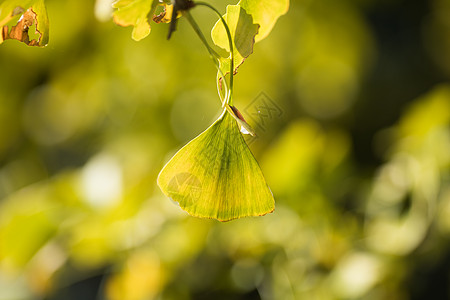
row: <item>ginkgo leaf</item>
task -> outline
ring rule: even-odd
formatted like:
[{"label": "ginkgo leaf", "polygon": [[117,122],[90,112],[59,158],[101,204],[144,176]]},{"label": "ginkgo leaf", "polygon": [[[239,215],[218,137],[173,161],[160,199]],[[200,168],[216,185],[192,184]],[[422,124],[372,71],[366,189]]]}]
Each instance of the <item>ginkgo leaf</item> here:
[{"label": "ginkgo leaf", "polygon": [[138,41],[146,37],[151,31],[150,22],[152,19],[159,1],[151,0],[118,0],[113,4],[113,8],[117,9],[113,13],[113,19],[115,23],[121,26],[133,26],[132,37],[134,40]]},{"label": "ginkgo leaf", "polygon": [[[236,5],[231,5],[227,7],[227,12],[223,17],[229,26],[234,45],[234,53],[235,57],[234,64],[234,72],[236,73],[237,69],[252,52],[254,43],[264,39],[271,31],[279,17],[287,13],[289,6],[289,0],[242,0]],[[221,20],[218,20],[211,32],[212,39],[215,44],[229,52],[229,46],[227,34]],[[221,70],[223,74],[229,73],[230,67],[230,58],[219,58]]]},{"label": "ginkgo leaf", "polygon": [[[49,35],[49,23],[45,4],[43,0],[6,0],[0,4],[0,45],[4,40],[11,39],[18,40],[30,46],[37,46],[42,47],[48,45]],[[18,21],[15,25],[8,26],[16,17]],[[37,38],[32,38],[35,34]],[[29,31],[34,29],[34,31]]]},{"label": "ginkgo leaf", "polygon": [[180,207],[194,217],[211,218],[221,221],[227,221],[238,218],[252,216],[261,216],[274,211],[274,199],[257,162],[244,140],[236,121],[230,113],[224,111],[217,121],[197,137],[177,152],[161,171],[158,177],[158,185],[164,193],[173,200],[179,203]]},{"label": "ginkgo leaf", "polygon": [[[259,25],[255,24],[251,15],[247,14],[245,10],[238,5],[228,5],[226,13],[223,17],[229,28],[233,44],[234,62],[234,72],[253,51],[253,46],[255,42],[255,37],[258,32]],[[212,29],[211,34],[213,42],[218,46],[224,49],[228,52],[230,52],[229,40],[224,26],[221,20],[219,20]],[[224,75],[230,72],[230,58],[222,58],[220,61],[220,67]]]},{"label": "ginkgo leaf", "polygon": [[241,0],[238,4],[249,14],[253,17],[254,22],[260,25],[260,29],[256,37],[256,42],[258,42],[266,37],[270,32],[274,26],[279,17],[287,13],[289,6],[289,0]]}]

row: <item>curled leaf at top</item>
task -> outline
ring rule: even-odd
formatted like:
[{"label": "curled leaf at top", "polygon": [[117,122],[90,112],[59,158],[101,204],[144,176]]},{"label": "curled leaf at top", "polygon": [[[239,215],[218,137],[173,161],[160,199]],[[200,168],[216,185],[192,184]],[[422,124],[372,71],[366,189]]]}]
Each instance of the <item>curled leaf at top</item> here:
[{"label": "curled leaf at top", "polygon": [[274,198],[265,180],[259,165],[245,142],[232,113],[225,111],[217,121],[201,134],[178,151],[165,166],[158,176],[158,185],[165,194],[180,205],[180,207],[191,215],[196,217],[216,219],[220,221],[227,221],[239,218],[253,216],[261,216],[274,211]]},{"label": "curled leaf at top", "polygon": [[[240,5],[228,5],[226,13],[223,17],[229,27],[233,46],[234,60],[234,72],[236,73],[238,68],[253,51],[253,46],[255,42],[255,37],[257,34],[259,29],[259,25],[254,23],[252,16],[247,13]],[[228,37],[226,30],[221,20],[218,20],[211,32],[212,39],[215,44],[230,53],[230,49]],[[229,73],[230,69],[229,62],[230,57],[221,59],[220,62],[222,73],[225,74]]]},{"label": "curled leaf at top", "polygon": [[[252,52],[254,43],[264,39],[271,31],[279,17],[287,13],[289,6],[289,0],[242,0],[236,5],[231,5],[227,7],[227,12],[223,17],[230,28],[231,34],[233,39],[235,59],[234,64],[234,73],[236,73],[237,69]],[[226,30],[219,19],[211,32],[213,41],[216,45],[224,49],[229,52]],[[224,74],[229,73],[230,63],[229,58],[220,58],[221,69]]]},{"label": "curled leaf at top", "polygon": [[[14,39],[24,43],[30,46],[37,46],[42,47],[48,45],[49,35],[49,23],[46,8],[43,0],[24,1],[12,0],[7,0],[0,4],[0,44],[5,40],[10,39]],[[7,25],[14,21],[17,17],[18,20],[16,25]]]}]

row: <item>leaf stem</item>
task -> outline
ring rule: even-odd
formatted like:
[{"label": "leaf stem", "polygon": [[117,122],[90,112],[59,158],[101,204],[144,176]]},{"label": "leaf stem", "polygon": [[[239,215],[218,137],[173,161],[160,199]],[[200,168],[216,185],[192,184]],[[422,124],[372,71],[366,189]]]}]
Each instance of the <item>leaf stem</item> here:
[{"label": "leaf stem", "polygon": [[[227,23],[226,22],[223,18],[221,13],[214,7],[210,4],[205,2],[199,1],[194,3],[198,6],[204,6],[209,8],[215,12],[217,14],[224,26],[227,34],[229,44],[230,56],[230,81],[229,94],[227,99],[226,100],[226,104],[231,104],[233,91],[234,64],[234,60],[233,41],[231,35],[231,33]],[[225,81],[225,79],[223,76],[223,80]]]},{"label": "leaf stem", "polygon": [[[198,25],[190,13],[187,11],[184,15],[198,36],[208,51],[218,71],[216,82],[217,84],[217,90],[223,107],[228,103],[229,93],[229,89],[226,82],[225,77],[220,68],[219,61],[220,55],[211,48],[208,43],[205,37],[201,31]],[[220,78],[224,78],[223,79],[225,94],[223,97],[220,91],[219,82]]]}]

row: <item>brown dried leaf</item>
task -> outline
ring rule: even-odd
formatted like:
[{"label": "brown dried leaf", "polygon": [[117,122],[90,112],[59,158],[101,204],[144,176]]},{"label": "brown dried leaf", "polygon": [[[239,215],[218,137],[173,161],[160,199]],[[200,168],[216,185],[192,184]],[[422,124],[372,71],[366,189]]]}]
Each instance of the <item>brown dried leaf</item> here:
[{"label": "brown dried leaf", "polygon": [[[22,16],[17,25],[11,27],[11,29],[8,33],[8,26],[4,26],[2,32],[3,40],[10,39],[15,39],[24,43],[30,46],[36,46],[39,44],[39,40],[33,39],[30,41],[28,32],[30,27],[37,23],[37,16],[35,12],[30,8],[22,15]],[[40,33],[36,30],[41,37]]]}]

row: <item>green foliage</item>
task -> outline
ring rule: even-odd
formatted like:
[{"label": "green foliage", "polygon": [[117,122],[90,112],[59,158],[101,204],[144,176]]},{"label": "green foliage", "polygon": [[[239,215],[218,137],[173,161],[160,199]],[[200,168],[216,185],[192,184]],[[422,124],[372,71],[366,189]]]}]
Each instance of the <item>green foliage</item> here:
[{"label": "green foliage", "polygon": [[[213,42],[231,54],[228,58],[212,57],[219,60],[219,75],[230,73],[230,82],[225,89],[225,99],[221,99],[227,109],[223,111],[222,116],[207,130],[180,150],[167,164],[161,172],[158,178],[158,184],[166,195],[179,203],[181,207],[193,216],[219,219],[221,222],[243,217],[264,215],[274,210],[274,200],[260,169],[239,131],[239,127],[243,128],[243,132],[254,135],[254,131],[243,118],[236,108],[230,106],[233,89],[233,76],[236,70],[253,51],[253,45],[260,25],[253,23],[252,17],[240,5],[228,5],[226,13],[216,24],[212,30]],[[194,28],[211,55],[215,57],[215,52],[210,48],[192,16],[188,15],[188,20]],[[278,16],[276,11],[271,16],[261,13],[267,19],[274,18],[273,23]],[[250,4],[249,11],[258,11],[258,7]],[[211,5],[205,4],[217,12]],[[218,86],[219,96],[221,92]]]},{"label": "green foliage", "polygon": [[[289,0],[275,1],[250,1],[241,1],[236,5],[231,5],[227,6],[227,12],[223,17],[226,21],[230,29],[233,42],[234,64],[234,73],[238,68],[253,51],[253,44],[263,39],[269,34],[278,18],[287,12],[289,7]],[[218,46],[230,53],[227,34],[221,20],[218,20],[212,30],[211,34],[213,42]],[[227,74],[230,69],[230,57],[220,59],[221,70],[223,74]]]},{"label": "green foliage", "polygon": [[[235,71],[253,51],[253,44],[267,37],[279,17],[287,12],[289,7],[289,0],[263,1],[241,1],[236,5],[231,5],[227,6],[227,13],[223,16],[230,29],[233,41],[234,63]],[[154,16],[158,1],[140,0],[120,0],[114,3],[114,20],[118,25],[125,26],[134,26],[132,37],[138,41],[146,37],[150,32],[150,23]],[[220,20],[218,20],[211,32],[213,42],[218,46],[230,52],[228,41],[228,37],[224,26]],[[226,58],[220,58],[220,68],[223,74],[229,73],[231,56]]]},{"label": "green foliage", "polygon": [[258,164],[250,151],[241,134],[238,126],[231,114],[225,111],[217,121],[204,132],[185,146],[168,162],[159,175],[158,184],[166,195],[175,201],[192,216],[217,219],[221,221],[227,221],[242,217],[266,215],[274,210],[274,199],[268,187]]},{"label": "green foliage", "polygon": [[[123,29],[111,22],[98,22],[92,13],[95,1],[85,0],[46,1],[51,24],[50,48],[37,49],[9,40],[0,46],[0,299],[63,300],[74,298],[116,300],[173,299],[363,299],[449,299],[446,281],[450,251],[450,126],[449,1],[418,1],[405,9],[404,1],[308,1],[291,1],[289,12],[274,28],[270,38],[259,44],[237,76],[234,103],[259,135],[255,138],[244,136],[256,157],[277,202],[275,212],[259,218],[245,218],[225,223],[191,217],[164,196],[157,184],[158,173],[171,156],[218,118],[220,107],[214,88],[213,67],[183,16],[171,41],[166,43],[168,24],[152,25],[152,34],[138,43],[130,38],[131,28]],[[202,30],[213,26],[218,18],[200,7],[191,12]],[[224,11],[231,1],[209,1]],[[6,25],[17,24],[19,14]],[[273,115],[274,104],[282,114]]]}]

